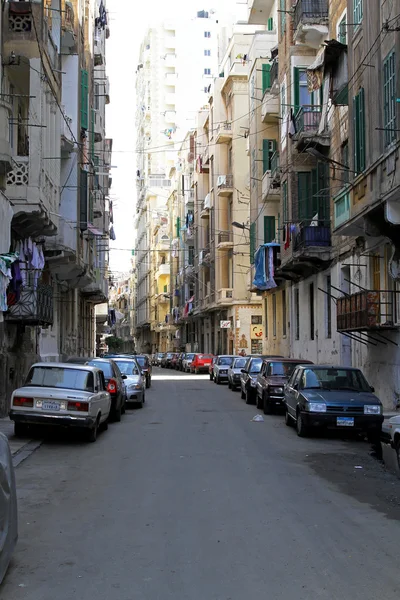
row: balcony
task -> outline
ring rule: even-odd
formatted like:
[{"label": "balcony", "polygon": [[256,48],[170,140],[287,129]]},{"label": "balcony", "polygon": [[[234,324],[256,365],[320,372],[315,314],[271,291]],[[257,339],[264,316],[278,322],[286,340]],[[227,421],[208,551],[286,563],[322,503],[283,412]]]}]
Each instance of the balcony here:
[{"label": "balcony", "polygon": [[9,101],[13,101],[13,99],[8,96],[0,95],[0,177],[4,177],[13,167],[12,153],[9,141],[9,136],[10,120],[12,113],[12,107]]},{"label": "balcony", "polygon": [[210,215],[211,202],[211,198],[210,193],[208,193],[205,198],[201,209],[200,216],[201,219],[208,219]]},{"label": "balcony", "polygon": [[95,270],[95,280],[81,290],[82,295],[90,302],[94,304],[101,304],[108,301],[108,282],[105,278],[101,269],[97,268]]},{"label": "balcony", "polygon": [[272,120],[276,120],[279,116],[279,97],[275,94],[271,92],[271,87],[264,92],[262,100],[261,111],[261,119],[264,123],[268,122]]},{"label": "balcony", "polygon": [[263,176],[262,181],[262,199],[265,203],[266,200],[280,200],[280,192],[279,188],[274,185],[274,181],[272,177],[272,171],[266,171]]},{"label": "balcony", "polygon": [[155,278],[158,279],[163,276],[171,275],[170,274],[170,263],[166,263],[164,264],[160,264],[157,269],[155,273]]},{"label": "balcony", "polygon": [[61,37],[62,51],[70,52],[74,47],[76,42],[75,33],[75,22],[74,11],[72,2],[67,0],[65,3],[65,9],[62,15],[62,39]]},{"label": "balcony", "polygon": [[185,225],[185,228],[182,228],[182,238],[185,243],[188,243],[193,241],[194,237],[194,230],[193,225],[187,229]]},{"label": "balcony", "polygon": [[199,251],[199,265],[204,267],[208,267],[209,266],[211,261],[211,256],[210,249],[211,248],[207,247],[204,249]]},{"label": "balcony", "polygon": [[277,151],[272,155],[271,162],[271,185],[274,187],[278,187],[280,184],[280,178],[281,174],[280,165],[280,156],[278,151]]},{"label": "balcony", "polygon": [[[6,2],[4,6],[4,15],[3,40],[5,44],[12,43],[15,45],[14,50],[15,55],[26,54],[19,51],[19,46],[25,47],[25,51],[29,49],[29,58],[40,57],[37,45],[36,30],[40,39],[42,39],[43,16],[41,3],[32,2],[11,1],[13,2]],[[6,49],[5,55],[10,55]],[[33,23],[37,24],[35,30]]]},{"label": "balcony", "polygon": [[231,305],[233,301],[233,289],[229,288],[223,288],[218,290],[217,299],[217,301],[219,305]]},{"label": "balcony", "polygon": [[159,306],[165,306],[170,304],[170,298],[168,293],[160,293],[162,294],[158,294],[156,298],[156,304]]},{"label": "balcony", "polygon": [[326,40],[329,32],[328,23],[329,11],[328,4],[328,0],[298,0],[294,12],[294,40],[296,44],[309,46],[317,49],[325,39]]},{"label": "balcony", "polygon": [[234,191],[233,180],[233,174],[228,174],[226,175],[222,175],[218,176],[217,181],[217,192],[218,196],[228,196],[232,195]]},{"label": "balcony", "polygon": [[[329,225],[313,225],[295,224],[295,230],[288,235],[290,235],[289,244],[283,239],[281,251],[281,273],[284,278],[296,280],[298,278],[308,276],[321,270],[327,267],[331,259],[331,234]],[[287,228],[291,231],[291,225]]]},{"label": "balcony", "polygon": [[[56,212],[55,200],[55,193],[45,173],[39,169],[30,170],[30,156],[15,156],[13,160],[14,168],[7,174],[6,193],[12,203],[14,212],[13,223],[13,229],[24,238],[28,237],[51,236],[57,233],[57,220],[54,216]],[[49,188],[45,194],[45,186]]]},{"label": "balcony", "polygon": [[185,191],[185,205],[188,206],[189,206],[194,204],[194,195],[195,197],[194,190],[192,189]]},{"label": "balcony", "polygon": [[[399,306],[399,292],[388,290],[363,290],[358,292],[338,298],[337,301],[337,330],[340,332],[358,332],[376,330],[388,330],[398,328],[400,324],[399,319],[400,315],[396,314],[396,307]],[[361,341],[359,337],[357,341]]]},{"label": "balcony", "polygon": [[227,144],[231,142],[232,138],[232,126],[230,122],[226,122],[224,123],[219,123],[217,127],[216,136],[216,143],[219,144],[223,144],[221,143]]},{"label": "balcony", "polygon": [[274,4],[274,0],[248,0],[247,4],[248,6],[248,23],[256,25],[267,25]]},{"label": "balcony", "polygon": [[217,236],[217,249],[220,251],[227,251],[233,248],[233,235],[232,231],[220,231]]},{"label": "balcony", "polygon": [[275,95],[279,93],[279,67],[278,60],[276,57],[272,62],[270,72],[271,93]]},{"label": "balcony", "polygon": [[330,145],[330,134],[326,131],[320,131],[321,118],[322,114],[322,106],[303,105],[298,111],[295,116],[295,126],[296,132],[294,138],[296,144],[296,148],[299,152],[303,151],[305,147],[315,147],[322,146],[326,148]]},{"label": "balcony", "polygon": [[345,223],[350,219],[350,193],[347,189],[346,191],[342,193],[334,198],[334,227],[335,229],[339,227]]},{"label": "balcony", "polygon": [[209,159],[210,159],[209,152],[209,148],[208,144],[204,147],[201,157],[202,155],[202,164],[203,170],[205,167],[208,171]]},{"label": "balcony", "polygon": [[175,67],[176,63],[176,54],[174,53],[167,53],[165,57],[165,66],[170,68],[171,67]]},{"label": "balcony", "polygon": [[73,151],[75,142],[74,141],[73,131],[72,126],[73,126],[73,122],[71,118],[65,114],[65,109],[63,106],[62,108],[65,118],[61,118],[61,152],[71,153]]},{"label": "balcony", "polygon": [[51,285],[44,284],[39,282],[36,287],[30,286],[26,286],[22,289],[19,301],[9,307],[9,311],[5,314],[5,318],[8,322],[15,323],[22,323],[26,325],[35,326],[39,325],[43,327],[53,325],[53,290]]}]

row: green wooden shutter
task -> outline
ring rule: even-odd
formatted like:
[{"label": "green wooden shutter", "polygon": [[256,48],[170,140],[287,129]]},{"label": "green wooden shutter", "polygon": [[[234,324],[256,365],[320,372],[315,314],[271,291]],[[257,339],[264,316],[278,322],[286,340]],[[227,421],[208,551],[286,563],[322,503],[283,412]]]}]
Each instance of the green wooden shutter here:
[{"label": "green wooden shutter", "polygon": [[180,234],[180,217],[177,217],[176,222],[176,237],[179,238]]},{"label": "green wooden shutter", "polygon": [[273,216],[264,216],[264,243],[268,243],[272,242],[275,238],[275,217]]},{"label": "green wooden shutter", "polygon": [[288,197],[287,180],[286,182],[285,180],[282,185],[283,206],[283,225],[287,224],[289,220]]},{"label": "green wooden shutter", "polygon": [[254,221],[250,226],[250,263],[253,264],[254,262],[254,256],[256,248],[256,224]]},{"label": "green wooden shutter", "polygon": [[91,149],[91,157],[94,162],[95,146],[95,110],[91,108],[91,129],[90,133]]},{"label": "green wooden shutter", "polygon": [[268,139],[263,139],[263,175],[268,169],[269,171],[271,167],[270,164],[270,140]]},{"label": "green wooden shutter", "polygon": [[319,187],[318,168],[311,171],[311,192],[309,191],[307,195],[307,204],[306,217],[304,218],[311,219],[318,211],[319,191]]},{"label": "green wooden shutter", "polygon": [[359,129],[359,111],[358,107],[359,103],[359,97],[355,96],[353,99],[353,140],[354,162],[354,169],[356,173],[359,173],[359,151],[358,147]]},{"label": "green wooden shutter", "polygon": [[300,105],[300,68],[294,66],[294,109],[296,113]]},{"label": "green wooden shutter", "polygon": [[265,64],[262,64],[262,93],[264,94],[266,90],[270,89],[271,85],[270,76],[271,65],[267,63],[263,63]]},{"label": "green wooden shutter", "polygon": [[309,213],[313,212],[312,211],[311,202],[311,197],[313,194],[313,192],[316,188],[316,173],[312,175],[310,172],[298,172],[298,206],[299,218],[301,221],[311,218]]},{"label": "green wooden shutter", "polygon": [[81,128],[87,130],[88,128],[89,115],[88,98],[88,72],[85,70],[81,70],[81,104],[80,108],[81,114]]},{"label": "green wooden shutter", "polygon": [[83,231],[87,229],[88,219],[88,174],[86,170],[81,169],[80,174],[80,194],[79,198],[80,204],[80,230]]},{"label": "green wooden shutter", "polygon": [[359,141],[360,163],[360,171],[365,170],[366,162],[366,155],[365,132],[365,97],[364,90],[362,87],[359,92]]},{"label": "green wooden shutter", "polygon": [[168,285],[164,285],[164,289],[163,287],[164,291],[164,293],[167,293],[168,291]]},{"label": "green wooden shutter", "polygon": [[273,17],[268,18],[267,29],[269,31],[273,31],[274,29],[274,24]]}]

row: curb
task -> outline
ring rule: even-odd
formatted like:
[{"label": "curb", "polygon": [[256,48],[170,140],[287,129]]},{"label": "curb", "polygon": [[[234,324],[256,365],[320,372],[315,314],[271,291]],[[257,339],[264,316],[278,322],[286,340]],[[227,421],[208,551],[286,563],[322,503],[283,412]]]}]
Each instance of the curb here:
[{"label": "curb", "polygon": [[14,467],[17,467],[42,445],[42,440],[29,440],[20,448],[12,454],[12,458]]}]

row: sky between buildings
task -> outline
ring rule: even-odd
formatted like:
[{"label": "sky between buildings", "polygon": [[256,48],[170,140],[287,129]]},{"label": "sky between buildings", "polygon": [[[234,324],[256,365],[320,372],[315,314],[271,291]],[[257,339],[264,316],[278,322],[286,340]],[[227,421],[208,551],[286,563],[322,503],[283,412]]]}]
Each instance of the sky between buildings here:
[{"label": "sky between buildings", "polygon": [[110,22],[110,37],[107,43],[107,73],[110,79],[111,104],[107,106],[107,137],[113,138],[112,177],[112,186],[110,192],[114,210],[114,228],[117,240],[110,242],[110,269],[116,274],[129,271],[133,242],[134,210],[136,199],[136,160],[135,151],[136,143],[135,120],[136,105],[135,90],[135,74],[141,41],[147,28],[159,21],[166,19],[176,22],[194,17],[197,11],[214,9],[218,11],[230,4],[240,18],[245,18],[247,2],[232,0],[150,0],[135,3],[130,0],[107,0]]}]

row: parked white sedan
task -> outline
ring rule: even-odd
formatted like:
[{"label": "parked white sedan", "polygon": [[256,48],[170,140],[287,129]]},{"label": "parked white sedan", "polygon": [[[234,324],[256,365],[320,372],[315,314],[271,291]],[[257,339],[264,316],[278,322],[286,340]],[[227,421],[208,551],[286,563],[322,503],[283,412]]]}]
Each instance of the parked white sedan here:
[{"label": "parked white sedan", "polygon": [[11,400],[10,419],[14,421],[15,435],[20,436],[26,435],[27,427],[35,425],[40,425],[79,428],[87,429],[87,439],[92,442],[96,441],[99,427],[107,429],[111,403],[111,396],[106,390],[103,371],[95,367],[71,364],[55,363],[36,363],[31,368],[24,386],[14,391]]}]

